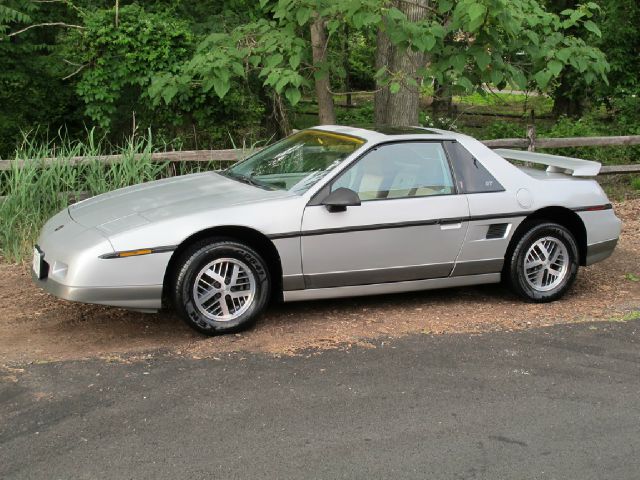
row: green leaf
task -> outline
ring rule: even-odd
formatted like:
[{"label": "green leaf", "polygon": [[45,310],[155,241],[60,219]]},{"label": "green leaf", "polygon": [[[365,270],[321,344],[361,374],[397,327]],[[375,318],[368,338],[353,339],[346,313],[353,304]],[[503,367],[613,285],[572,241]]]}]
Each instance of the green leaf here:
[{"label": "green leaf", "polygon": [[375,72],[374,77],[376,80],[380,79],[384,77],[387,71],[387,67],[385,66],[383,66]]},{"label": "green leaf", "polygon": [[556,52],[555,57],[557,58],[565,64],[570,57],[571,55],[571,49],[567,48],[560,50]]},{"label": "green leaf", "polygon": [[498,69],[493,69],[491,72],[491,81],[493,85],[497,87],[503,80],[504,76],[502,71]]},{"label": "green leaf", "polygon": [[584,22],[584,27],[589,31],[593,33],[597,36],[601,38],[602,34],[599,28],[593,21],[589,20],[588,20]]},{"label": "green leaf", "polygon": [[269,69],[273,68],[282,62],[284,58],[283,55],[278,53],[278,54],[273,55],[268,58],[265,65],[266,68]]},{"label": "green leaf", "polygon": [[301,98],[301,94],[298,88],[292,87],[288,87],[285,92],[285,96],[290,103],[294,106],[298,103]]},{"label": "green leaf", "polygon": [[478,51],[480,52],[476,53],[475,58],[477,64],[480,69],[480,70],[484,70],[487,68],[491,61],[491,56],[485,51]]},{"label": "green leaf", "polygon": [[436,43],[436,38],[430,35],[425,35],[424,40],[424,46],[426,51],[431,51],[434,47]]},{"label": "green leaf", "polygon": [[173,98],[174,98],[178,91],[178,87],[175,85],[167,85],[162,91],[161,95],[166,104],[169,104]]},{"label": "green leaf", "polygon": [[289,83],[289,79],[285,76],[282,76],[276,83],[274,87],[275,91],[279,93],[280,93],[284,87],[286,85]]},{"label": "green leaf", "polygon": [[554,77],[559,75],[563,68],[563,63],[557,60],[551,60],[548,64],[548,68],[550,72]]},{"label": "green leaf", "polygon": [[527,84],[527,80],[525,76],[521,70],[513,68],[511,74],[511,80],[515,85],[517,88],[522,89],[526,88]]},{"label": "green leaf", "polygon": [[547,69],[535,73],[534,78],[537,84],[540,88],[544,90],[547,86],[552,76],[551,72]]},{"label": "green leaf", "polygon": [[471,81],[467,78],[463,76],[460,76],[457,80],[457,84],[462,87],[469,91],[473,89],[473,85]]},{"label": "green leaf", "polygon": [[296,18],[298,25],[302,26],[303,25],[308,21],[311,15],[311,9],[304,7],[302,7],[297,10],[296,14]]},{"label": "green leaf", "polygon": [[390,93],[395,94],[399,92],[401,87],[401,85],[397,82],[392,82],[389,87],[389,89]]},{"label": "green leaf", "polygon": [[473,3],[469,8],[467,12],[470,20],[469,25],[470,30],[474,30],[481,26],[483,22],[486,11],[486,7],[484,5],[477,3]]},{"label": "green leaf", "polygon": [[438,13],[442,14],[450,10],[453,6],[453,1],[449,0],[440,0],[438,3]]},{"label": "green leaf", "polygon": [[222,99],[226,94],[229,90],[230,84],[229,80],[224,80],[220,77],[216,77],[212,79],[212,81],[214,90],[217,96]]},{"label": "green leaf", "polygon": [[389,9],[387,14],[390,19],[398,21],[407,21],[406,15],[396,7],[393,7]]},{"label": "green leaf", "polygon": [[456,71],[461,72],[464,68],[466,64],[466,58],[463,54],[458,54],[451,57],[450,62],[451,65]]},{"label": "green leaf", "polygon": [[294,54],[296,55],[292,55],[289,59],[289,63],[292,69],[297,69],[300,64],[301,59],[299,54]]}]

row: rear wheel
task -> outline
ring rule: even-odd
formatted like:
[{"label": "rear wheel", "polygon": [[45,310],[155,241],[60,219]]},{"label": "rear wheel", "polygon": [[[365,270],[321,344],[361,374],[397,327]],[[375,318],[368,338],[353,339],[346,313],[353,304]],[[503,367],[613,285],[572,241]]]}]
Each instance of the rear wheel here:
[{"label": "rear wheel", "polygon": [[258,253],[247,245],[228,239],[211,239],[195,245],[184,253],[179,262],[173,288],[173,303],[178,313],[192,328],[209,335],[238,331],[251,325],[265,308],[270,294],[270,278],[266,263]]},{"label": "rear wheel", "polygon": [[575,280],[578,269],[578,251],[575,239],[569,230],[559,224],[541,221],[531,224],[529,228],[517,241],[512,251],[504,272],[512,289],[516,293],[527,300],[535,302],[549,302],[560,298],[571,286]]}]

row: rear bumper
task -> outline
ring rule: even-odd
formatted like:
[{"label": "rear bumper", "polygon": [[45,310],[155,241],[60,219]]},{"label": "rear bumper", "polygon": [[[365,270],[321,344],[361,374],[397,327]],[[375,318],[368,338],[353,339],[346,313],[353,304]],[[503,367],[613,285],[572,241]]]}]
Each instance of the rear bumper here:
[{"label": "rear bumper", "polygon": [[78,287],[65,285],[56,281],[51,278],[41,280],[32,274],[32,277],[35,284],[47,292],[59,298],[71,301],[105,305],[132,309],[147,310],[156,310],[161,309],[162,285],[138,286],[110,287]]},{"label": "rear bumper", "polygon": [[618,240],[617,238],[608,240],[592,244],[587,246],[586,265],[591,265],[595,263],[603,260],[610,256],[613,252],[617,244]]}]

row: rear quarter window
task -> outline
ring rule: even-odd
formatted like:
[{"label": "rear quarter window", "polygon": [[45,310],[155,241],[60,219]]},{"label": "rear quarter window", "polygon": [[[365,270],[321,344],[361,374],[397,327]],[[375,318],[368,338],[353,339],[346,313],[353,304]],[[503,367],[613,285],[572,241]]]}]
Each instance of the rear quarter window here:
[{"label": "rear quarter window", "polygon": [[456,142],[447,142],[447,148],[454,171],[459,192],[468,194],[475,193],[501,192],[505,189],[482,164],[465,148],[460,144]]}]

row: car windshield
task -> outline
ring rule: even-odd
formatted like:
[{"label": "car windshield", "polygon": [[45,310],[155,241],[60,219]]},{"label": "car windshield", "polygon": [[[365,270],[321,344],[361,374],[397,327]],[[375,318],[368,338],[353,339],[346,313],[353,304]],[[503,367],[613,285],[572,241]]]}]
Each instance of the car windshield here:
[{"label": "car windshield", "polygon": [[256,186],[276,190],[286,190],[298,194],[304,193],[346,158],[364,144],[364,140],[356,137],[319,130],[303,130],[280,141],[264,149],[224,171],[225,175]]}]

